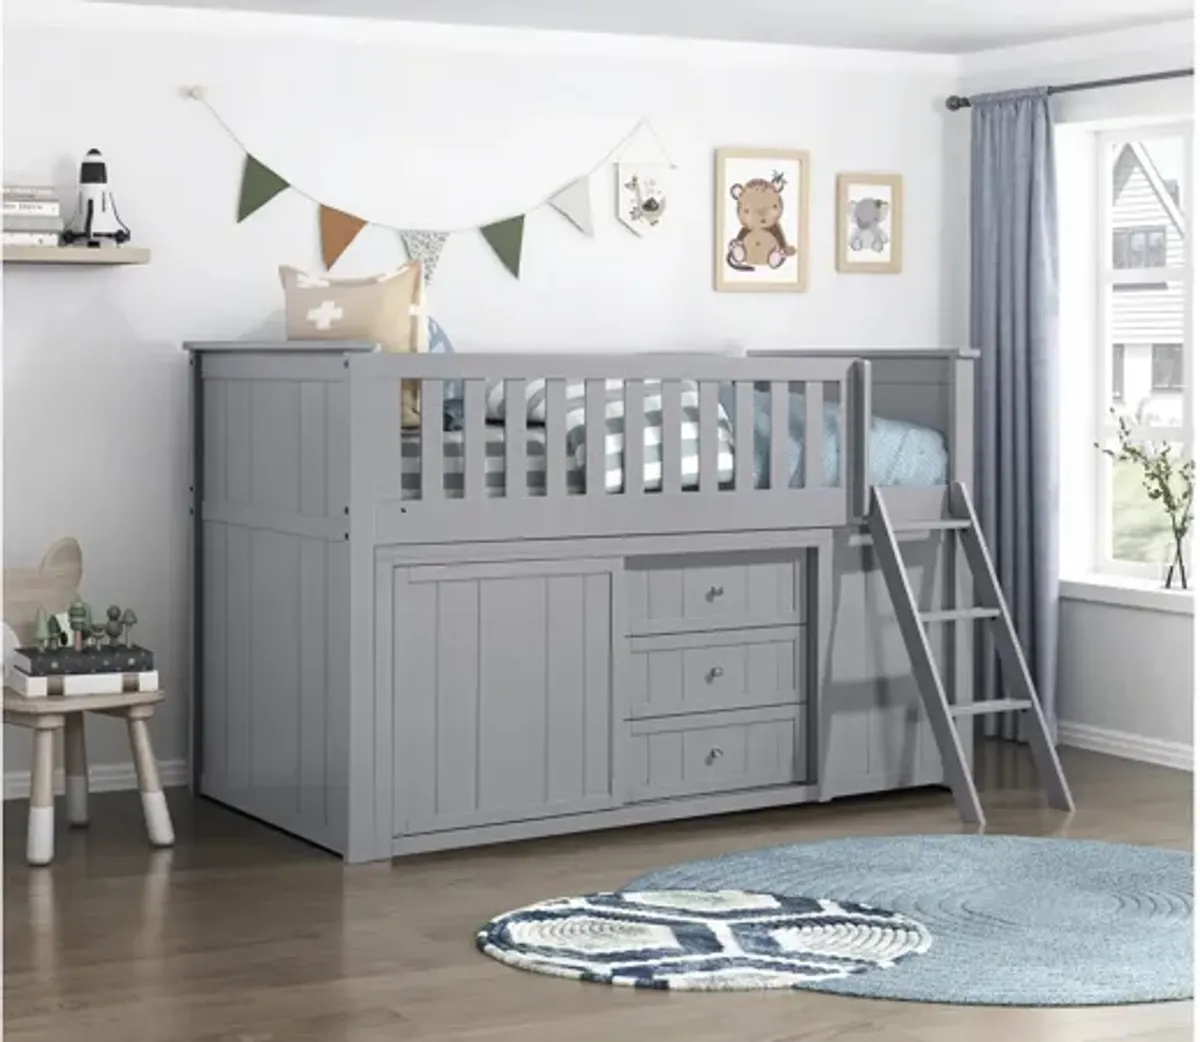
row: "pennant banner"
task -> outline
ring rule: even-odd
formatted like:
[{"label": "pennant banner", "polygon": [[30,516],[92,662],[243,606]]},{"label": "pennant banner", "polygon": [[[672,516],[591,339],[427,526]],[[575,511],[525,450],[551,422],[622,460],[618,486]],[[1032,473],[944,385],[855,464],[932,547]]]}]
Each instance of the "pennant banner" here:
[{"label": "pennant banner", "polygon": [[552,196],[548,201],[551,206],[565,217],[582,232],[591,237],[594,233],[591,204],[590,176],[584,176],[572,182]]},{"label": "pennant banner", "polygon": [[481,233],[498,257],[514,278],[519,278],[525,216],[521,215],[493,223],[480,229]]},{"label": "pennant banner", "polygon": [[348,247],[367,222],[355,216],[322,204],[319,209],[319,220],[322,254],[325,267],[329,270]]},{"label": "pennant banner", "polygon": [[435,271],[443,248],[448,236],[447,232],[416,230],[407,230],[399,232],[409,259],[421,262],[424,282],[428,285]]},{"label": "pennant banner", "polygon": [[248,153],[245,157],[239,200],[237,222],[241,222],[289,187],[288,183],[272,170]]},{"label": "pennant banner", "polygon": [[[478,230],[514,279],[520,277],[526,214],[543,205],[549,205],[589,237],[594,235],[590,177],[623,152],[641,132],[646,131],[652,137],[654,147],[665,159],[666,151],[647,118],[643,117],[591,170],[562,187],[529,211],[479,227],[438,230],[397,229],[409,258],[422,262],[425,284],[432,279],[448,236],[453,233]],[[287,189],[297,192],[317,205],[322,259],[327,270],[333,266],[368,222],[362,218],[326,205],[282,177],[251,154],[209,100],[202,86],[181,87],[182,95],[203,105],[243,151],[244,161],[237,210],[237,223],[242,222]],[[667,160],[666,165],[673,168],[674,164]]]}]

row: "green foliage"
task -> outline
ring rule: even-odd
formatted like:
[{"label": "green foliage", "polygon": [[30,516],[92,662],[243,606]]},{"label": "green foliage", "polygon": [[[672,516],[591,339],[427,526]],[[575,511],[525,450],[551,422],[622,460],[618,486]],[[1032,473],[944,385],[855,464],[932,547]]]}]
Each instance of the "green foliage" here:
[{"label": "green foliage", "polygon": [[68,614],[70,626],[73,631],[80,631],[84,630],[87,623],[88,611],[86,606],[81,599],[76,598],[69,607]]},{"label": "green foliage", "polygon": [[39,607],[35,617],[33,635],[39,647],[44,649],[50,641],[51,636],[47,614],[43,608]]},{"label": "green foliage", "polygon": [[1174,547],[1174,559],[1164,583],[1171,587],[1177,568],[1181,587],[1187,590],[1187,575],[1184,554],[1184,544],[1192,523],[1195,485],[1195,460],[1175,457],[1168,442],[1157,445],[1135,442],[1130,424],[1124,416],[1118,416],[1118,450],[1098,446],[1105,455],[1118,463],[1132,464],[1140,469],[1143,488],[1148,499],[1160,506],[1169,524]]}]

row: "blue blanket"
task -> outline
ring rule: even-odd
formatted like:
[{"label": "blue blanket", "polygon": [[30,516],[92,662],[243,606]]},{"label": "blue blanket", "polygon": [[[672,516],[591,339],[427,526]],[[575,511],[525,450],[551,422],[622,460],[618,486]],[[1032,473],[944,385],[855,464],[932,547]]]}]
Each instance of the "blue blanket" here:
[{"label": "blue blanket", "polygon": [[[915,423],[874,416],[871,422],[870,445],[870,484],[882,486],[928,487],[947,483],[948,454],[943,433]],[[771,424],[768,392],[755,390],[755,487],[769,487]],[[790,434],[789,455],[790,488],[804,485],[805,465],[803,449],[805,429],[804,392],[792,392],[790,396],[789,421]],[[825,438],[823,465],[825,486],[837,485],[840,459],[839,406],[828,401],[824,406]],[[733,412],[731,401],[726,407],[732,423]]]}]

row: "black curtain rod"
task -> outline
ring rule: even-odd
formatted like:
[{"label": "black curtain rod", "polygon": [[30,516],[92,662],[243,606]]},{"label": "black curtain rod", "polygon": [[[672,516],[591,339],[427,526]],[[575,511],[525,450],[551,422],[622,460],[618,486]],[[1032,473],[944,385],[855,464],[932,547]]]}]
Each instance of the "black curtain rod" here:
[{"label": "black curtain rod", "polygon": [[[1114,78],[1081,82],[1050,87],[1047,92],[1052,95],[1062,93],[1159,81],[1193,76],[1194,68],[1181,68],[1166,71]],[[970,97],[958,95],[951,95],[946,100],[946,106],[951,112],[971,106]]]}]

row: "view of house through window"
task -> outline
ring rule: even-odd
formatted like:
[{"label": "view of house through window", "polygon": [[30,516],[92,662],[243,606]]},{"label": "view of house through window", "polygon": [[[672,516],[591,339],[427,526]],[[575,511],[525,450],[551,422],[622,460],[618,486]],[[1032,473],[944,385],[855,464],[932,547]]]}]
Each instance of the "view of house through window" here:
[{"label": "view of house through window", "polygon": [[[1099,173],[1105,210],[1100,269],[1104,363],[1100,369],[1109,383],[1102,390],[1099,441],[1115,448],[1118,416],[1127,419],[1139,440],[1173,445],[1173,452],[1191,454],[1192,444],[1185,399],[1192,374],[1186,317],[1191,286],[1186,246],[1189,199],[1179,186],[1188,184],[1185,167],[1190,130],[1180,128],[1151,129],[1143,133],[1102,136]],[[1155,572],[1167,559],[1171,548],[1169,524],[1160,504],[1145,495],[1140,467],[1100,457],[1102,501],[1100,505],[1099,568],[1110,571]]]}]

